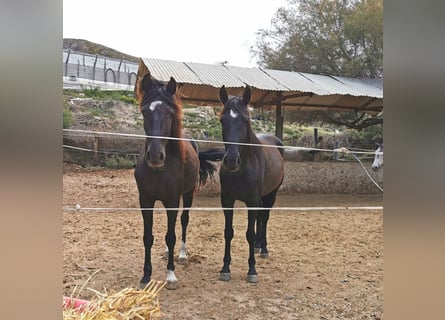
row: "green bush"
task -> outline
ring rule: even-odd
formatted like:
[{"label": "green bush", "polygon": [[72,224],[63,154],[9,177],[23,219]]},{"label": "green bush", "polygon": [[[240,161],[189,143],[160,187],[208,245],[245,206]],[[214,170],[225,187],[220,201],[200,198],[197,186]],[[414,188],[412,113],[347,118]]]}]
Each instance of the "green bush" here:
[{"label": "green bush", "polygon": [[91,98],[95,100],[107,100],[120,101],[126,103],[137,104],[137,102],[133,95],[132,91],[116,90],[102,90],[97,87],[92,87],[88,88],[84,86],[82,87],[82,91],[85,97]]},{"label": "green bush", "polygon": [[105,166],[110,168],[117,169],[127,169],[135,167],[137,161],[135,157],[126,155],[122,156],[114,155],[110,155],[112,156],[107,156],[105,163]]},{"label": "green bush", "polygon": [[63,129],[67,129],[71,127],[73,123],[73,115],[71,111],[66,107],[64,107],[63,112]]}]

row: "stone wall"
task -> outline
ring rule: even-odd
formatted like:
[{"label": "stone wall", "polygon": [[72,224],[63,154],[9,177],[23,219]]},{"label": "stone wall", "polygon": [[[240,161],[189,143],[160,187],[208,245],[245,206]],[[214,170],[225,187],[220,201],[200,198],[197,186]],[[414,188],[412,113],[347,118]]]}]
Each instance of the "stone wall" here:
[{"label": "stone wall", "polygon": [[[368,177],[359,163],[355,161],[324,161],[322,162],[285,162],[285,177],[278,193],[287,194],[297,194],[301,193],[306,194],[365,194],[382,193]],[[218,196],[220,188],[218,175],[216,175],[214,182],[208,184],[200,189],[199,194],[211,196]],[[373,179],[383,188],[383,169],[377,172],[372,171],[370,162],[364,162],[364,166]]]}]

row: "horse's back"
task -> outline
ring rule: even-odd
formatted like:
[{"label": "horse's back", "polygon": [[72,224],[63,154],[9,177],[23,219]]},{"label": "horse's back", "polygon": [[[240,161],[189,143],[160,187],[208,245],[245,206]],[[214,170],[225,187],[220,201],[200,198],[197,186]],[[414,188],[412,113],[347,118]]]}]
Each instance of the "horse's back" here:
[{"label": "horse's back", "polygon": [[265,161],[264,182],[263,195],[267,194],[280,186],[283,180],[284,176],[284,148],[281,148],[283,145],[280,139],[272,135],[268,134],[258,134],[257,136],[261,143],[267,145],[276,145],[278,148],[268,147],[263,147],[264,153]]},{"label": "horse's back", "polygon": [[[271,145],[275,145],[279,147],[277,148],[276,148],[283,158],[284,158],[284,148],[281,148],[284,146],[281,140],[277,137],[273,135],[269,134],[257,134],[257,138],[261,141],[262,144]],[[272,148],[270,149],[274,149],[274,150],[276,149]]]}]

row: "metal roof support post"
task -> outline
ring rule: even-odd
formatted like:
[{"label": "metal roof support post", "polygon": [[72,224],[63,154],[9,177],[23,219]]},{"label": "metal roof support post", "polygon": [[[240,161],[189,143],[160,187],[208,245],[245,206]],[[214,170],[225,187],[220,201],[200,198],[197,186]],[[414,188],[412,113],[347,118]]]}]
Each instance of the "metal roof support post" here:
[{"label": "metal roof support post", "polygon": [[120,83],[120,70],[123,59],[121,57],[119,64],[117,74],[118,74],[117,77],[117,83]]},{"label": "metal roof support post", "polygon": [[71,52],[71,50],[68,50],[67,57],[65,63],[65,72],[64,76],[68,76],[68,65]]},{"label": "metal roof support post", "polygon": [[277,92],[277,96],[276,113],[275,133],[275,136],[279,138],[281,141],[283,138],[283,130],[284,116],[282,110],[282,99],[281,101],[282,96],[282,92]]},{"label": "metal roof support post", "polygon": [[94,63],[93,64],[93,79],[91,80],[95,80],[96,62],[97,64],[98,55],[96,54]]}]

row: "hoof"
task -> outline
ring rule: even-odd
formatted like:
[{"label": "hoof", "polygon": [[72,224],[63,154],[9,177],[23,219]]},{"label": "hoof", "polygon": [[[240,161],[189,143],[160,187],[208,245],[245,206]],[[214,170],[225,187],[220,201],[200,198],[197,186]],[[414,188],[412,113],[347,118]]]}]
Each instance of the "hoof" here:
[{"label": "hoof", "polygon": [[187,258],[180,257],[179,259],[178,257],[177,263],[183,265],[187,264],[188,260]]},{"label": "hoof", "polygon": [[258,276],[256,275],[247,275],[247,281],[250,283],[257,283],[258,281]]},{"label": "hoof", "polygon": [[144,290],[145,288],[148,284],[149,283],[140,282],[139,284],[139,288],[140,290]]},{"label": "hoof", "polygon": [[260,258],[268,258],[269,256],[270,255],[266,252],[264,253],[260,253]]},{"label": "hoof", "polygon": [[222,273],[221,271],[219,278],[219,280],[224,281],[229,281],[231,278],[231,273]]},{"label": "hoof", "polygon": [[177,289],[178,285],[178,282],[176,281],[167,281],[166,288],[170,290],[174,290]]}]

